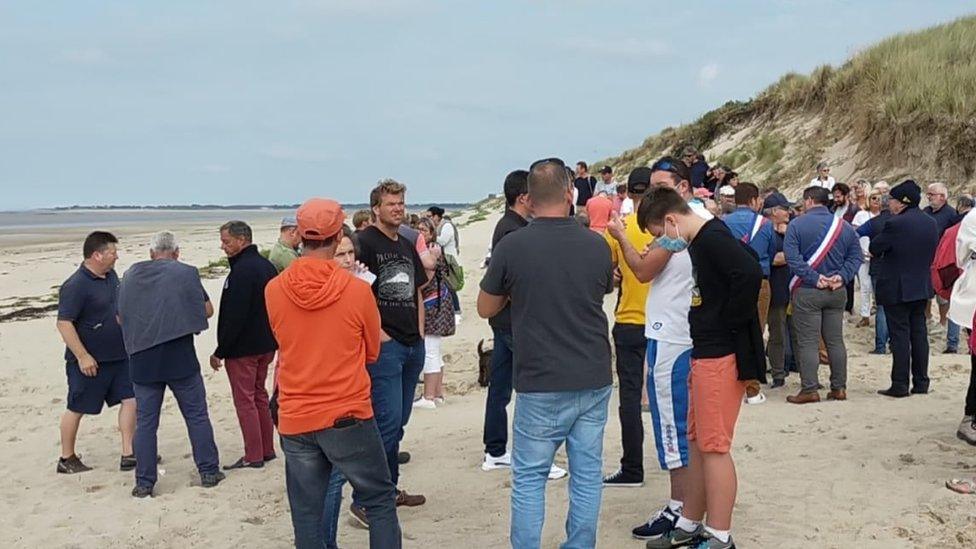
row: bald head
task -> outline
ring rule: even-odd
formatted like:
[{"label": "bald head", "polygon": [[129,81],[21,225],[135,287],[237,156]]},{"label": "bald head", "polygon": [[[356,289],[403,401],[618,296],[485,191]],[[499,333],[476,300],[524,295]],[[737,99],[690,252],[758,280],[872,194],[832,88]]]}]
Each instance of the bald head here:
[{"label": "bald head", "polygon": [[554,162],[544,162],[533,167],[529,174],[527,184],[529,197],[534,208],[542,208],[568,205],[571,200],[571,182],[564,167]]}]

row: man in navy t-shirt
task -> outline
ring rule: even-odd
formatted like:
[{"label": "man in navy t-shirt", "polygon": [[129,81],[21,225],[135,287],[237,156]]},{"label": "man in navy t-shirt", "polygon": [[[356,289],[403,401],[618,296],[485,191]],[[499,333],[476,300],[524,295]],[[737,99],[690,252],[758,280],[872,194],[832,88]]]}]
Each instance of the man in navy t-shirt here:
[{"label": "man in navy t-shirt", "polygon": [[57,328],[66,345],[65,355],[68,386],[67,409],[61,418],[61,456],[57,465],[57,473],[72,474],[90,470],[75,453],[75,444],[82,415],[99,415],[104,403],[111,407],[121,403],[118,421],[122,439],[121,471],[130,470],[136,466],[132,448],[136,409],[126,353],[116,314],[119,280],[114,268],[118,256],[116,247],[117,239],[110,233],[97,231],[88,235],[83,245],[84,262],[60,287],[59,296]]}]

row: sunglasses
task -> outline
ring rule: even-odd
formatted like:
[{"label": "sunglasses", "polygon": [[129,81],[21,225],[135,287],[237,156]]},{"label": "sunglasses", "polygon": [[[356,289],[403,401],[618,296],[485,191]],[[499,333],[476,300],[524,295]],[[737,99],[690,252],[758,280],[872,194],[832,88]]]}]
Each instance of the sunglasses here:
[{"label": "sunglasses", "polygon": [[561,159],[553,157],[552,158],[541,159],[534,162],[530,165],[530,171],[534,170],[537,166],[548,163],[552,163],[564,168],[566,168],[565,163]]}]

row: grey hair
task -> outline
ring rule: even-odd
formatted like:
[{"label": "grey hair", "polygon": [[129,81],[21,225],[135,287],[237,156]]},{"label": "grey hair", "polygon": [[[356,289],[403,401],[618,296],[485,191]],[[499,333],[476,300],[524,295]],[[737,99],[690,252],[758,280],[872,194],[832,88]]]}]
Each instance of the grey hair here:
[{"label": "grey hair", "polygon": [[944,182],[937,181],[930,184],[928,188],[935,188],[937,193],[943,194],[947,199],[949,194],[948,188]]},{"label": "grey hair", "polygon": [[817,164],[816,169],[818,171],[825,168],[829,168],[829,164],[825,161],[822,161]]},{"label": "grey hair", "polygon": [[237,220],[231,220],[219,227],[221,232],[225,231],[234,238],[242,238],[248,242],[252,242],[252,231],[249,225],[243,221]]},{"label": "grey hair", "polygon": [[178,250],[178,243],[174,233],[167,231],[163,231],[155,234],[151,237],[150,244],[150,251],[157,253],[170,253]]}]

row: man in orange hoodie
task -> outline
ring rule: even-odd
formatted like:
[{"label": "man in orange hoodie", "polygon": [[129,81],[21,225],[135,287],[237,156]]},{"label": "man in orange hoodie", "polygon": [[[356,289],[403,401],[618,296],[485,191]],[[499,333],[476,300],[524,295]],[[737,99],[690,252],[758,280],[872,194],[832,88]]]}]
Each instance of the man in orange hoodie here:
[{"label": "man in orange hoodie", "polygon": [[303,255],[267,285],[265,293],[270,325],[279,344],[278,387],[278,426],[286,462],[286,482],[297,548],[324,547],[323,514],[327,487],[333,466],[339,469],[353,487],[370,520],[370,547],[400,548],[401,534],[395,508],[396,490],[391,478],[381,438],[373,414],[366,364],[376,361],[380,347],[380,315],[369,285],[339,267],[332,258],[341,240],[344,215],[340,205],[333,200],[309,199],[297,211],[298,230],[302,238]]}]

